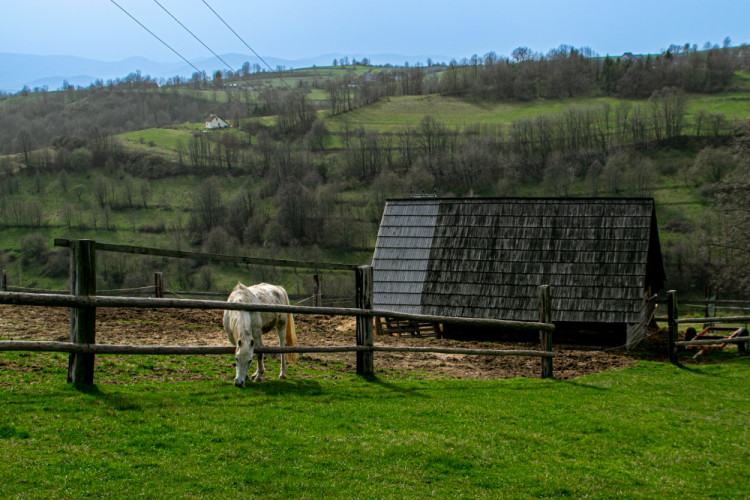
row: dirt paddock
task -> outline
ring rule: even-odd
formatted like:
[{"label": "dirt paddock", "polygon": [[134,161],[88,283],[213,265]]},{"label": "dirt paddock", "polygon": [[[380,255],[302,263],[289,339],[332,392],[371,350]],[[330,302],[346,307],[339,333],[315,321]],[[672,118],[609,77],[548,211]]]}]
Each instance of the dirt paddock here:
[{"label": "dirt paddock", "polygon": [[[139,309],[101,308],[97,310],[97,343],[149,345],[230,345],[221,325],[222,310]],[[421,353],[379,353],[375,354],[375,373],[385,370],[406,370],[418,373],[421,378],[470,378],[489,379],[519,377],[539,378],[541,370],[539,358],[521,357],[491,357]],[[631,366],[635,359],[665,360],[665,339],[662,331],[645,340],[636,353],[629,353],[623,349],[586,348],[553,344],[557,355],[554,359],[554,376],[558,379],[572,379],[582,375]],[[60,308],[0,305],[0,338],[16,340],[46,340],[67,341],[69,337],[69,309]],[[355,318],[295,315],[299,345],[353,345],[355,341]],[[462,341],[410,336],[406,334],[401,336],[389,335],[375,335],[375,345],[428,346],[503,349],[538,349],[538,343],[515,343]],[[355,370],[355,353],[316,353],[300,356],[300,363],[328,365],[332,361],[343,370]],[[278,341],[274,332],[266,336],[266,345],[277,345]]]}]

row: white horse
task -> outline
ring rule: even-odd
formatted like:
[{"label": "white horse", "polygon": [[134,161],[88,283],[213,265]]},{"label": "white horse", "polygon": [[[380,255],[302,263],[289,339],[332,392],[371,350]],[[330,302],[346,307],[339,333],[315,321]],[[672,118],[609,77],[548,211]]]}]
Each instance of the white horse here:
[{"label": "white horse", "polygon": [[[255,347],[263,347],[262,334],[275,328],[277,332],[280,346],[292,346],[297,345],[293,316],[289,313],[271,312],[256,312],[233,310],[224,310],[223,326],[231,343],[235,345],[236,377],[234,382],[237,387],[242,387],[248,375],[249,367],[252,362]],[[228,302],[259,304],[288,305],[289,300],[286,292],[283,287],[262,283],[249,287],[242,284],[237,284],[227,299]],[[296,362],[297,353],[289,353],[281,356],[281,369],[279,378],[286,379],[287,362]],[[251,376],[255,382],[261,382],[265,370],[262,353],[257,353],[258,363],[256,372]]]}]

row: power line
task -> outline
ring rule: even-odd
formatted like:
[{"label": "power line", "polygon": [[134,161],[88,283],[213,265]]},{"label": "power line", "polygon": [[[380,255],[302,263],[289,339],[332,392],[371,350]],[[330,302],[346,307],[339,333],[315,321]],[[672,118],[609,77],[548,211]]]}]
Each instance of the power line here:
[{"label": "power line", "polygon": [[[231,70],[233,70],[232,66],[214,51],[196,35],[173,15],[170,11],[161,4],[158,0],[153,1],[160,7],[176,22],[186,31],[202,45],[208,50],[228,68]],[[241,103],[241,100],[231,94],[228,89],[225,88],[224,90],[227,95],[231,99],[235,99],[239,103]],[[246,81],[246,83],[250,83]]]},{"label": "power line", "polygon": [[228,68],[233,69],[231,65],[209,47],[197,36],[181,22],[167,9],[157,0],[153,1],[160,7],[176,22],[191,35],[208,50]]},{"label": "power line", "polygon": [[[208,4],[206,0],[201,0],[231,32],[261,61],[273,72],[273,68],[246,42],[220,15]],[[290,91],[295,92],[280,75],[279,77],[282,82]]]},{"label": "power line", "polygon": [[[109,0],[135,22],[194,69],[206,79],[208,78],[205,72],[197,67],[181,54],[166,42],[159,37],[114,0]],[[176,22],[208,50],[230,70],[234,71],[231,65],[221,57],[180,21],[165,7],[157,0],[153,1],[161,8]],[[212,13],[261,61],[273,72],[273,68],[225,21],[205,0],[202,0]],[[295,94],[297,92],[279,75],[280,80],[288,90]],[[223,89],[229,98],[241,103],[241,100],[231,94],[230,89]],[[241,76],[239,77],[249,85],[253,85]]]},{"label": "power line", "polygon": [[[171,50],[206,79],[208,78],[205,72],[197,67],[149,29],[115,1],[116,0],[109,0],[150,34]],[[218,58],[225,64],[231,68],[224,60],[217,55],[186,27],[161,5],[158,1],[154,0],[164,10],[177,22]],[[241,100],[234,96],[225,88],[225,91],[230,100],[234,99],[236,101],[241,104]]]},{"label": "power line", "polygon": [[[240,72],[236,70],[225,60],[205,43],[196,35],[173,15],[172,13],[157,0],[153,1],[160,7],[176,22],[186,31],[217,58],[219,60],[230,70],[239,76],[247,85],[252,86],[253,84],[240,75]],[[224,87],[224,90],[230,98],[234,99],[241,103],[241,100],[231,94],[230,90]]]},{"label": "power line", "polygon": [[146,31],[168,48],[188,64],[193,68],[199,73],[205,76],[205,72],[199,69],[192,63],[159,37],[150,30],[127,11],[114,0],[109,0],[121,10]]}]

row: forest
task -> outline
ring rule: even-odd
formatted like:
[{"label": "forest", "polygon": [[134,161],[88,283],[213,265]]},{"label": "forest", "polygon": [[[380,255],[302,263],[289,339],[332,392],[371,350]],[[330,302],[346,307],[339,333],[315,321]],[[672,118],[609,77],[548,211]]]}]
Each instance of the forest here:
[{"label": "forest", "polygon": [[[258,66],[158,81],[140,73],[83,88],[29,89],[0,98],[0,266],[17,286],[60,287],[67,276],[65,253],[49,247],[53,237],[87,237],[107,241],[248,255],[286,255],[354,263],[369,263],[385,199],[419,193],[440,196],[654,196],[670,288],[696,296],[719,286],[725,296],[747,297],[748,177],[750,166],[750,47],[733,47],[727,39],[722,46],[674,45],[657,55],[600,56],[587,49],[561,46],[543,55],[521,46],[504,58],[493,53],[448,63],[398,67],[369,65],[368,61],[333,61],[332,66],[268,72]],[[102,287],[140,286],[149,282],[151,267],[168,264],[175,289],[224,289],[234,278],[230,269],[109,257],[101,266]],[[203,122],[211,113],[225,118],[231,128],[206,131]]]}]

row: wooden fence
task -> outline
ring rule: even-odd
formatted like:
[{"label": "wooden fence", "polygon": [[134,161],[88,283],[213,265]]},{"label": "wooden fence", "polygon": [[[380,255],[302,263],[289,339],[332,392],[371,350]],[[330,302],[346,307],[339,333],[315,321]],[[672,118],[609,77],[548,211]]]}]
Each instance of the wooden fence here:
[{"label": "wooden fence", "polygon": [[694,340],[686,341],[678,341],[677,337],[680,324],[693,323],[708,324],[725,323],[750,322],[750,316],[733,316],[715,317],[689,318],[679,319],[676,295],[676,290],[669,290],[667,294],[668,349],[668,357],[670,362],[678,364],[680,348],[690,346],[722,345],[723,344],[738,344],[750,341],[750,336],[719,339]]},{"label": "wooden fence", "polygon": [[[205,297],[225,298],[228,294],[224,292],[213,292],[185,290],[168,290],[164,285],[163,272],[154,272],[154,285],[134,288],[101,290],[101,296],[149,296],[160,298],[170,295],[177,297],[188,297],[192,298]],[[345,302],[354,303],[354,296],[322,295],[322,277],[316,273],[313,277],[313,295],[288,294],[289,300],[300,299],[304,302],[309,301],[315,306],[322,306],[324,300],[340,303]],[[0,270],[0,291],[8,291],[26,293],[38,293],[64,295],[68,295],[71,291],[63,290],[44,290],[36,288],[9,286],[3,279],[8,273],[4,270]]]},{"label": "wooden fence", "polygon": [[[553,377],[552,362],[552,333],[555,328],[551,321],[551,298],[549,284],[539,287],[540,322],[528,322],[424,315],[372,310],[372,266],[345,267],[355,271],[356,308],[310,307],[305,306],[244,304],[210,300],[96,296],[96,250],[117,251],[117,245],[107,245],[88,240],[55,240],[56,245],[69,247],[71,251],[71,295],[0,292],[0,303],[28,306],[71,307],[70,342],[44,342],[0,341],[0,351],[41,351],[70,353],[68,381],[74,383],[93,383],[95,354],[225,354],[234,352],[234,346],[133,346],[96,344],[95,313],[98,307],[225,309],[324,315],[356,316],[356,345],[319,347],[307,346],[265,347],[256,349],[258,353],[356,352],[356,374],[369,375],[374,374],[373,352],[413,352],[500,356],[532,356],[541,358],[541,377]],[[387,316],[402,319],[539,332],[541,350],[510,350],[396,347],[373,346],[373,316]],[[192,252],[175,252],[167,250],[150,249],[182,258],[195,258]],[[284,265],[269,259],[255,259],[265,265]],[[125,247],[127,251],[140,247]]]},{"label": "wooden fence", "polygon": [[[322,305],[322,279],[319,272],[324,270],[333,271],[353,271],[359,266],[351,264],[324,262],[301,261],[286,259],[274,259],[255,257],[208,253],[203,252],[185,251],[138,246],[113,244],[93,242],[95,251],[99,251],[172,258],[192,259],[199,262],[216,263],[224,263],[240,265],[262,265],[280,268],[309,269],[314,270],[313,281],[313,305],[318,306]],[[163,274],[157,271],[154,276],[154,293],[157,298],[163,297],[165,293]],[[73,253],[77,242],[73,240],[58,238],[54,240],[54,246],[70,248]],[[215,292],[173,292],[178,295],[209,296],[220,296]]]}]

